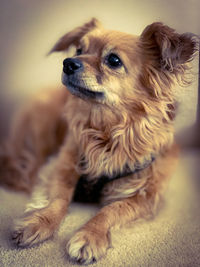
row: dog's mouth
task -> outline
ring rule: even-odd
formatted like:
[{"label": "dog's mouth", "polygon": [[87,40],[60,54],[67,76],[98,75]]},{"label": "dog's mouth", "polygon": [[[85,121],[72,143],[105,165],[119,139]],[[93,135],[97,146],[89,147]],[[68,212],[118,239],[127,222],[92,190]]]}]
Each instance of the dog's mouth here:
[{"label": "dog's mouth", "polygon": [[92,91],[83,87],[82,87],[78,85],[76,85],[69,81],[68,84],[69,87],[73,87],[74,89],[78,91],[78,93],[82,94],[86,96],[94,99],[98,98],[102,98],[103,96],[103,92]]},{"label": "dog's mouth", "polygon": [[86,98],[95,99],[102,99],[105,93],[97,91],[93,91],[74,82],[70,81],[70,80],[63,77],[62,81],[65,86],[67,86],[67,88],[72,94],[85,99]]}]

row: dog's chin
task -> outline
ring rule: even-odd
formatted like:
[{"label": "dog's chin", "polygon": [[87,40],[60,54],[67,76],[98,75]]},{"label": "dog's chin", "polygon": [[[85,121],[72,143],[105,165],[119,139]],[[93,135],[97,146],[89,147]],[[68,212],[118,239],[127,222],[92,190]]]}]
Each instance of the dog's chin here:
[{"label": "dog's chin", "polygon": [[92,90],[83,86],[79,85],[77,81],[72,81],[69,79],[64,75],[62,75],[62,82],[67,88],[70,92],[70,93],[83,99],[99,100],[102,100],[104,98],[104,94],[103,92],[95,91]]}]

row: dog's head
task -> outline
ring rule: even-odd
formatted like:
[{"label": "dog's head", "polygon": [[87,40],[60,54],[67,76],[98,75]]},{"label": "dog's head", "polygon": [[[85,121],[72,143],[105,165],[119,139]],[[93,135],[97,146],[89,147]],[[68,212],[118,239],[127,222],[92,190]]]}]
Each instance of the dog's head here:
[{"label": "dog's head", "polygon": [[91,21],[73,30],[62,37],[56,44],[51,51],[66,51],[72,44],[77,48],[76,53],[73,57],[65,59],[63,63],[63,82],[72,94],[76,95],[84,99],[120,108],[130,103],[131,107],[138,106],[141,110],[145,108],[140,104],[145,102],[145,98],[149,101],[158,102],[158,98],[163,99],[167,97],[171,98],[171,85],[175,79],[179,77],[183,78],[184,73],[187,68],[187,64],[193,57],[196,50],[196,43],[192,34],[178,34],[172,29],[160,23],[154,23],[146,27],[140,36],[136,36],[116,31],[106,30],[96,19],[92,19]]}]

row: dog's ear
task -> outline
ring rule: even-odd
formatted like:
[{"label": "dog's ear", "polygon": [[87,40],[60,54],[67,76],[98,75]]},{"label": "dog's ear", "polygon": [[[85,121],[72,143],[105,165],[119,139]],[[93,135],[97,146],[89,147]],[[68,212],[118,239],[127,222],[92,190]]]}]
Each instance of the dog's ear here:
[{"label": "dog's ear", "polygon": [[159,22],[156,22],[146,27],[140,37],[140,43],[142,50],[142,52],[146,59],[151,62],[152,65],[158,70],[162,70],[176,73],[180,66],[181,65],[186,63],[192,60],[194,55],[197,50],[197,39],[195,35],[190,33],[179,34],[175,32],[175,30]]},{"label": "dog's ear", "polygon": [[87,23],[86,23],[82,26],[78,27],[71,31],[66,34],[58,40],[58,41],[50,51],[49,54],[50,54],[53,52],[57,52],[61,51],[66,50],[72,45],[73,45],[77,46],[81,38],[87,33],[95,28],[100,26],[101,25],[99,21],[95,18],[93,18]]}]

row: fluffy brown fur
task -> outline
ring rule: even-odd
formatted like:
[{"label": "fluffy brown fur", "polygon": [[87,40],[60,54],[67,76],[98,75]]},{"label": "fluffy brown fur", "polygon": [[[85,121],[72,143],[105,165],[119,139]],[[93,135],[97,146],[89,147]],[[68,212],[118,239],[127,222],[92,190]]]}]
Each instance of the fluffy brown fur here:
[{"label": "fluffy brown fur", "polygon": [[[0,159],[0,183],[18,190],[30,191],[34,183],[37,189],[42,190],[46,198],[44,204],[41,196],[38,207],[33,205],[29,208],[24,217],[16,223],[13,239],[18,246],[29,246],[42,241],[52,236],[67,212],[67,208],[73,197],[77,183],[81,175],[87,176],[89,181],[94,183],[103,176],[111,177],[117,173],[123,173],[125,168],[134,171],[136,165],[142,165],[154,155],[155,159],[151,164],[139,171],[122,178],[111,181],[104,186],[101,195],[101,200],[104,205],[97,214],[82,227],[69,241],[66,247],[67,254],[73,260],[80,263],[87,264],[97,260],[105,254],[110,245],[110,229],[115,225],[121,226],[136,219],[153,215],[159,207],[165,184],[170,173],[177,153],[173,138],[173,121],[175,114],[174,86],[176,82],[186,82],[185,76],[189,69],[188,63],[192,60],[196,50],[196,42],[194,36],[190,34],[178,34],[172,29],[160,23],[154,23],[146,27],[140,37],[115,31],[106,30],[96,19],[92,19],[89,23],[77,28],[63,36],[53,48],[51,52],[67,50],[71,45],[77,46],[77,55],[70,59],[72,63],[64,63],[63,83],[68,87],[70,93],[65,89],[48,92],[40,96],[23,110],[18,117]],[[39,167],[45,163],[48,157],[54,153],[54,157],[49,164],[51,169],[48,173],[38,174]],[[109,57],[112,54],[120,60],[120,64],[113,67]],[[39,176],[44,179],[34,179]],[[82,70],[75,70],[81,66]]]}]

